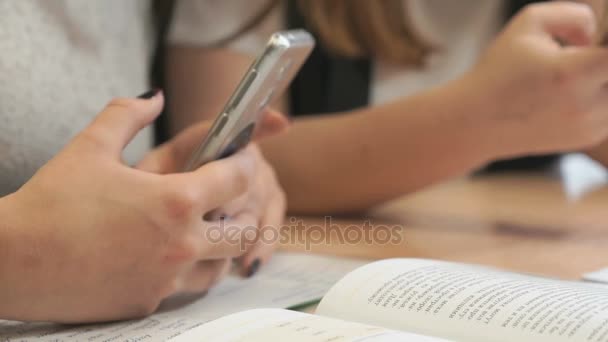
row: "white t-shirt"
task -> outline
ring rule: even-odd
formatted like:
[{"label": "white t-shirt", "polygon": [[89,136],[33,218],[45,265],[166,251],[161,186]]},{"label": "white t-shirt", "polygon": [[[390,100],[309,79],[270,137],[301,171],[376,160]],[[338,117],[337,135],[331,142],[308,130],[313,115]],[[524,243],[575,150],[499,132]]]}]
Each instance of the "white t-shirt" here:
[{"label": "white t-shirt", "polygon": [[[16,190],[61,149],[72,137],[86,126],[111,98],[119,96],[135,96],[146,91],[148,87],[149,58],[153,49],[148,0],[49,0],[0,0],[0,196]],[[148,129],[138,136],[125,154],[127,160],[134,163],[152,144],[152,131]]]},{"label": "white t-shirt", "polygon": [[[29,179],[37,170],[60,151],[70,139],[85,127],[112,97],[135,96],[148,90],[151,57],[155,46],[155,31],[152,21],[151,0],[0,0],[0,196],[13,192]],[[147,128],[140,133],[125,151],[124,158],[129,164],[138,161],[153,143],[152,128]],[[186,28],[195,23],[197,28],[202,20],[209,20],[211,14],[201,8],[195,21],[188,15],[180,26]],[[180,23],[182,15],[177,14],[171,21],[175,24]],[[177,2],[191,0],[173,0]]]},{"label": "white t-shirt", "polygon": [[[441,49],[432,55],[426,68],[422,70],[387,64],[380,61],[375,61],[370,98],[372,104],[379,104],[438,85],[462,75],[474,65],[479,54],[499,30],[504,19],[503,0],[411,0],[406,2],[418,31],[427,39],[439,45]],[[180,20],[173,25],[169,38],[174,43],[186,45],[207,46],[219,41],[232,34],[262,10],[269,0],[191,0],[178,3],[176,13]],[[284,1],[279,4],[262,23],[229,44],[227,47],[254,57],[259,53],[272,33],[286,27]]]}]

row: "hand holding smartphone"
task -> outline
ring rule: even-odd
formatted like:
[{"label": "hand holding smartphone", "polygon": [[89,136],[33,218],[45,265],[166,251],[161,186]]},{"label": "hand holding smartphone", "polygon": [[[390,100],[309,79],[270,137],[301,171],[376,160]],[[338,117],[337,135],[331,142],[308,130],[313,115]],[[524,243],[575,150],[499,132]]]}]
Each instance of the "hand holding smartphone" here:
[{"label": "hand holding smartphone", "polygon": [[221,112],[217,117],[207,135],[193,154],[185,167],[185,171],[191,171],[208,162],[226,157],[236,152],[248,144],[254,133],[269,104],[282,95],[310,54],[315,45],[314,38],[307,32],[303,30],[291,30],[274,33],[271,37],[264,50],[252,64]]}]

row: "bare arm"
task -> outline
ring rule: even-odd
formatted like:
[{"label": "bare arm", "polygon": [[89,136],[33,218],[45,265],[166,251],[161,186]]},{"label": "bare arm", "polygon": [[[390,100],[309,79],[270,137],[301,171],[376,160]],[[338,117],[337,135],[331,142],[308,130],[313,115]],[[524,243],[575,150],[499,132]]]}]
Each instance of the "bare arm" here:
[{"label": "bare arm", "polygon": [[[604,124],[606,103],[595,101],[608,78],[608,52],[587,47],[596,33],[590,24],[594,17],[587,7],[565,2],[534,5],[512,21],[471,72],[460,79],[389,104],[336,115],[323,115],[297,120],[286,134],[268,139],[261,143],[264,153],[276,170],[287,195],[290,212],[309,213],[340,212],[362,210],[436,182],[468,172],[495,158],[586,148],[603,140],[608,134]],[[169,90],[172,97],[173,130],[178,131],[192,122],[217,114],[249,63],[251,59],[229,51],[188,48],[173,48],[169,54]],[[574,47],[564,48],[555,41],[556,37]]]},{"label": "bare arm", "polygon": [[26,311],[26,302],[24,298],[32,297],[28,287],[31,282],[28,272],[35,260],[35,254],[28,259],[25,255],[37,250],[36,246],[28,246],[24,245],[24,239],[18,237],[18,233],[24,233],[17,230],[14,223],[15,215],[8,200],[9,196],[0,198],[0,215],[2,215],[2,223],[0,226],[0,275],[3,279],[0,283],[0,300],[3,304],[0,307],[0,317],[4,319],[25,316],[23,311]]},{"label": "bare arm", "polygon": [[[468,97],[455,84],[390,104],[339,115],[328,115],[296,120],[288,133],[262,141],[263,152],[277,171],[281,183],[286,190],[290,211],[295,212],[324,212],[349,211],[363,209],[446,178],[465,173],[489,160],[491,153],[483,150],[488,144],[480,143],[483,139],[472,125],[467,108],[459,99]],[[232,52],[181,48],[171,50],[169,67],[170,93],[172,100],[173,130],[178,131],[194,121],[216,115],[238,82],[250,59]]]}]

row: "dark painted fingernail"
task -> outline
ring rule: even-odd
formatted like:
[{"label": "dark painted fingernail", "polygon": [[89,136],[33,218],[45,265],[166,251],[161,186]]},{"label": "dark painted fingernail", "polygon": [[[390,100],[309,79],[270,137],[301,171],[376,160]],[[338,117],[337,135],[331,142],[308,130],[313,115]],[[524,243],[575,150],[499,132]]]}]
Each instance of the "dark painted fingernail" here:
[{"label": "dark painted fingernail", "polygon": [[160,89],[156,88],[151,90],[150,90],[138,96],[137,98],[142,99],[150,99],[156,96],[160,91]]},{"label": "dark painted fingernail", "polygon": [[260,259],[255,259],[251,264],[247,273],[247,276],[248,278],[253,276],[256,274],[260,267],[261,263]]}]

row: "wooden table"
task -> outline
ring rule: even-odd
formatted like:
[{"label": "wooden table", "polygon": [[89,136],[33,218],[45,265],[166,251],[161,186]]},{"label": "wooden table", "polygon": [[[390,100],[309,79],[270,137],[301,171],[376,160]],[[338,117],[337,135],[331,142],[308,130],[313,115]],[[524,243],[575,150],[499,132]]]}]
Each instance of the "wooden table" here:
[{"label": "wooden table", "polygon": [[[342,232],[355,226],[362,227],[367,219],[375,227],[382,225],[397,225],[403,227],[403,241],[398,244],[373,244],[363,241],[353,244],[340,242],[336,228],[329,238],[329,244],[321,243],[310,246],[312,252],[376,259],[392,257],[415,257],[440,259],[490,265],[510,270],[575,279],[585,272],[608,266],[608,183],[601,182],[581,191],[575,196],[568,191],[563,176],[554,174],[517,173],[511,174],[479,176],[450,182],[394,201],[373,211],[367,217],[331,218]],[[301,251],[306,249],[304,241],[284,244],[283,249]],[[302,218],[304,226],[323,225],[324,218]],[[314,230],[315,238],[319,241],[320,230]]]}]

